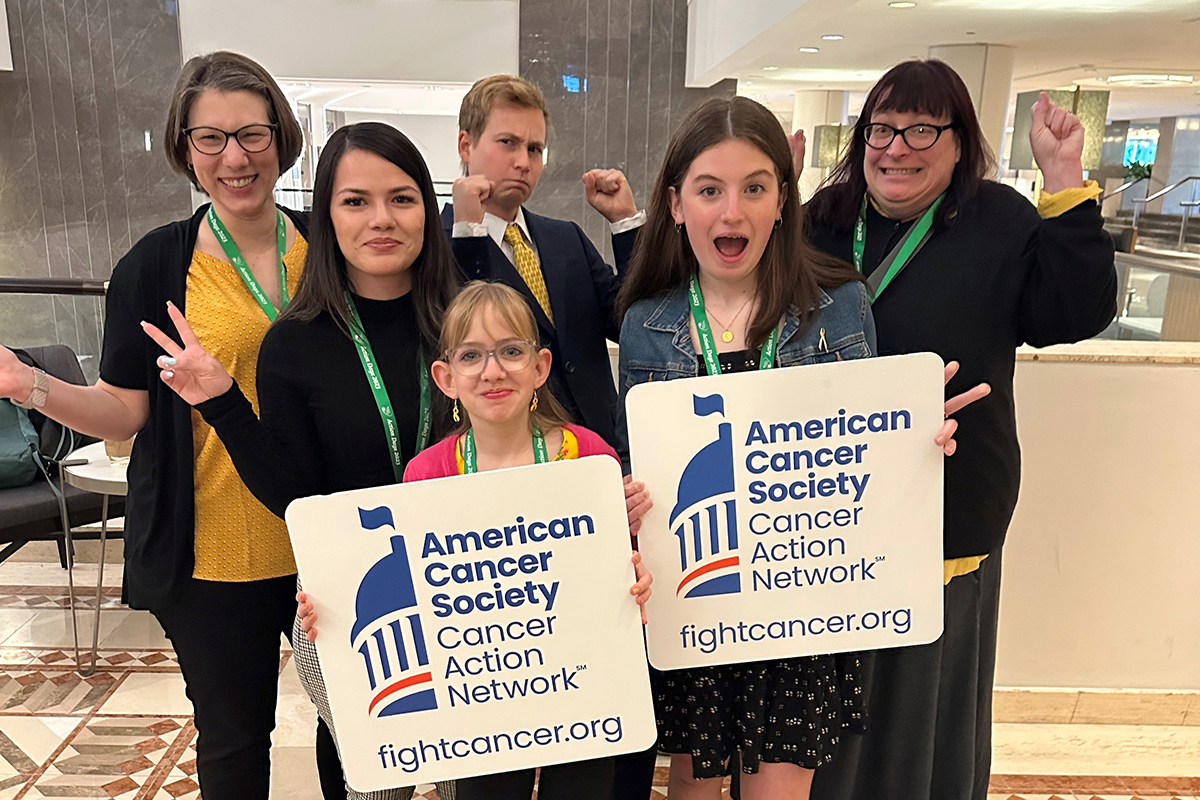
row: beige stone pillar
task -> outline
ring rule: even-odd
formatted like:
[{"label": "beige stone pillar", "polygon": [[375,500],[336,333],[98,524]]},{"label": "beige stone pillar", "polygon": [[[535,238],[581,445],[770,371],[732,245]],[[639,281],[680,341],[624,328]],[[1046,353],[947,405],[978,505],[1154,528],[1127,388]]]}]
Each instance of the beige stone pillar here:
[{"label": "beige stone pillar", "polygon": [[940,45],[929,48],[928,58],[943,60],[958,73],[968,88],[985,138],[999,161],[1003,148],[1013,76],[1015,50],[1011,46],[979,43]]},{"label": "beige stone pillar", "polygon": [[805,167],[800,179],[799,188],[802,202],[806,202],[816,190],[827,174],[828,170],[812,166],[814,152],[817,145],[815,131],[818,125],[846,123],[849,92],[841,91],[806,90],[795,92],[793,111],[793,130],[804,128],[809,149],[805,161]]}]

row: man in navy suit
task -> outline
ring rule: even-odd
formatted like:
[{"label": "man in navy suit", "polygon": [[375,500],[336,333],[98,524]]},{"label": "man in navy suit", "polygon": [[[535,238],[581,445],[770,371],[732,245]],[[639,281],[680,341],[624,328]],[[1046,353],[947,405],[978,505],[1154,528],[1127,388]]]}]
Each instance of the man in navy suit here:
[{"label": "man in navy suit", "polygon": [[621,278],[633,252],[637,229],[645,222],[645,213],[637,210],[633,195],[621,171],[593,169],[582,177],[588,202],[611,223],[616,271],[607,265],[577,223],[536,215],[522,208],[534,190],[542,171],[550,114],[539,88],[524,79],[498,74],[478,81],[465,96],[460,109],[458,150],[467,175],[453,184],[453,203],[443,210],[443,223],[451,237],[453,252],[467,279],[494,280],[509,284],[524,296],[536,318],[544,344],[552,350],[551,389],[577,422],[592,430],[623,454],[627,450],[615,423],[616,395],[605,339],[618,340],[619,328],[614,309]]}]

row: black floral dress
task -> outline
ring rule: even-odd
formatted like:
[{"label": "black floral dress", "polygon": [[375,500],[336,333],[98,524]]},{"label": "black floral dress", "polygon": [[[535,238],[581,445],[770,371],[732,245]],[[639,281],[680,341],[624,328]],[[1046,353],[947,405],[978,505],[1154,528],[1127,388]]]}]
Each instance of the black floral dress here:
[{"label": "black floral dress", "polygon": [[[695,779],[719,777],[727,774],[731,756],[738,753],[743,772],[756,773],[760,763],[793,763],[809,770],[832,761],[842,735],[865,731],[864,698],[859,679],[859,660],[855,654],[825,655],[665,671],[651,670],[660,750],[671,754],[691,754]],[[758,354],[745,350],[718,354],[723,373],[754,370],[758,365]],[[704,362],[698,358],[701,373],[706,373]]]}]

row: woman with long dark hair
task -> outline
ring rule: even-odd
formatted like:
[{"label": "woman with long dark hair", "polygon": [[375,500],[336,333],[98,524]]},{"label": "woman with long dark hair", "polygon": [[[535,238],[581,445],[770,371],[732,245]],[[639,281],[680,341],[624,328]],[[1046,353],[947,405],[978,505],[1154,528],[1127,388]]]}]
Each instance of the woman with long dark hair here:
[{"label": "woman with long dark hair", "polygon": [[[328,140],[317,167],[306,273],[288,310],[264,337],[258,365],[259,418],[237,383],[199,344],[179,310],[169,312],[183,346],[150,325],[145,330],[167,353],[159,359],[162,381],[200,412],[224,442],[247,487],[273,512],[281,517],[292,499],[399,482],[409,459],[448,430],[448,404],[440,392],[432,392],[428,366],[437,359],[441,318],[456,291],[456,267],[436,213],[437,203],[429,171],[415,146],[399,131],[381,123],[362,123],[339,129]],[[299,632],[293,643],[298,672],[324,723],[334,729],[314,646]],[[401,800],[411,795],[411,787],[363,795],[347,787],[349,796]],[[452,783],[439,786],[441,797],[453,797]]]},{"label": "woman with long dark hair", "polygon": [[[864,285],[846,264],[815,250],[806,242],[787,136],[771,112],[753,100],[712,98],[691,111],[675,132],[648,204],[648,220],[618,300],[624,315],[620,343],[620,387],[623,398],[633,386],[645,382],[863,358],[874,353],[874,326]],[[660,750],[672,754],[669,795],[676,800],[716,800],[730,765],[741,761],[743,795],[749,800],[806,799],[815,768],[832,760],[845,733],[862,730],[864,711],[855,657],[826,655],[657,672],[652,672]],[[934,442],[948,454],[954,451],[954,422],[947,422]]]},{"label": "woman with long dark hair", "polygon": [[990,397],[962,414],[964,451],[946,464],[944,528],[944,634],[930,645],[879,651],[866,657],[864,671],[871,725],[838,762],[818,772],[812,796],[824,800],[984,800],[989,786],[991,703],[996,648],[1002,546],[1017,497],[1020,469],[1013,390],[1015,348],[1022,343],[1038,346],[1082,340],[1100,332],[1114,319],[1117,287],[1112,241],[1103,229],[1095,182],[1082,179],[1082,123],[1042,95],[1032,110],[1031,149],[1045,181],[1037,208],[1011,188],[987,179],[994,166],[965,84],[947,64],[933,60],[903,62],[884,75],[868,95],[845,156],[806,208],[813,242],[822,251],[855,264],[871,285],[880,355],[930,351],[963,364],[950,389],[985,381],[994,389]]}]

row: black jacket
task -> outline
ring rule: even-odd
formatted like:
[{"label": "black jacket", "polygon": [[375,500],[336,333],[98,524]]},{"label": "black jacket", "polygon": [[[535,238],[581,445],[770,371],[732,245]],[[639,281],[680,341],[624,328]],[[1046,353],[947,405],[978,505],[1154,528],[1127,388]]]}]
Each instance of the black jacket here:
[{"label": "black jacket", "polygon": [[[207,203],[190,218],[159,227],[142,237],[115,266],[107,292],[100,376],[107,383],[122,388],[149,391],[149,418],[136,438],[129,465],[124,536],[125,563],[123,597],[132,608],[156,608],[167,602],[180,584],[192,575],[194,568],[194,466],[191,407],[160,381],[156,360],[162,351],[139,327],[143,319],[168,332],[174,329],[165,309],[168,299],[185,312],[186,280],[200,226],[208,209]],[[307,216],[282,207],[302,237],[307,235]]]},{"label": "black jacket", "polygon": [[466,279],[500,281],[521,292],[535,315],[543,341],[552,352],[551,389],[578,422],[598,434],[621,454],[628,450],[614,419],[618,400],[605,340],[618,341],[620,328],[615,315],[616,296],[636,243],[637,229],[612,236],[616,267],[615,275],[577,224],[533,214],[526,208],[523,213],[529,232],[535,242],[555,321],[552,325],[512,263],[490,237],[452,238],[453,208],[448,203],[441,216],[456,259]]},{"label": "black jacket", "polygon": [[[987,181],[948,224],[941,226],[873,304],[879,356],[928,351],[961,363],[960,371],[946,389],[949,397],[986,380],[992,387],[991,395],[959,412],[958,450],[945,464],[944,556],[948,559],[987,554],[1002,545],[1017,500],[1020,478],[1020,452],[1017,437],[1013,383],[1016,347],[1024,343],[1039,346],[1079,341],[1100,333],[1115,318],[1117,285],[1112,239],[1104,230],[1098,204],[1090,200],[1056,217],[1042,220],[1031,203],[1010,187]],[[869,275],[912,224],[890,221],[870,208],[867,217],[864,270]],[[810,234],[817,247],[850,262],[852,247],[852,220],[839,231],[817,225]],[[845,186],[834,185],[821,191],[844,191]]]}]

